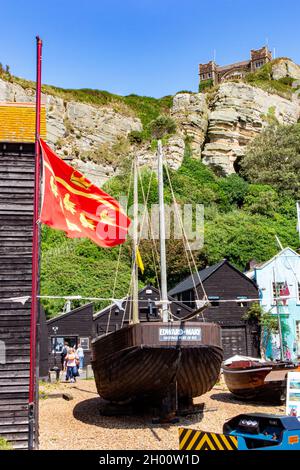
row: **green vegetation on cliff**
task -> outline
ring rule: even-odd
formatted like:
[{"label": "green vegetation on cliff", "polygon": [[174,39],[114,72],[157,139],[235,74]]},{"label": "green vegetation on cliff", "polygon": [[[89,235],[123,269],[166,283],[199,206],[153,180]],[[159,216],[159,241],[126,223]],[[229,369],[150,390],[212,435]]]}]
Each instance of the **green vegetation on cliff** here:
[{"label": "green vegetation on cliff", "polygon": [[300,200],[300,124],[296,124],[288,126],[278,125],[273,125],[269,127],[263,132],[248,146],[248,150],[241,163],[243,173],[252,183],[267,184],[274,186],[284,194],[288,194]]},{"label": "green vegetation on cliff", "polygon": [[250,85],[255,86],[262,89],[267,92],[277,94],[285,98],[290,99],[297,88],[293,88],[294,79],[290,77],[284,77],[277,80],[273,78],[272,73],[272,67],[282,59],[278,58],[266,64],[258,70],[256,72],[250,73],[245,76],[245,82]]},{"label": "green vegetation on cliff", "polygon": [[[42,85],[42,92],[57,97],[67,101],[73,101],[100,106],[108,105],[125,114],[128,113],[137,116],[145,127],[152,121],[162,114],[168,114],[171,107],[173,98],[171,95],[160,98],[156,98],[132,94],[125,96],[114,94],[104,90],[92,89],[85,88],[81,89],[65,89],[50,85]],[[9,66],[3,67],[0,62],[0,77],[5,80],[21,85],[25,89],[35,89],[35,82],[14,76],[10,72]]]},{"label": "green vegetation on cliff", "polygon": [[[242,270],[246,268],[247,264],[250,260],[265,261],[274,255],[278,250],[275,238],[276,233],[284,246],[288,245],[295,249],[299,248],[299,241],[296,229],[296,213],[294,193],[290,191],[286,178],[291,170],[299,184],[299,170],[289,168],[289,162],[281,161],[280,172],[277,171],[277,160],[270,162],[269,175],[273,173],[273,179],[261,180],[251,174],[247,174],[247,181],[238,175],[232,175],[226,178],[216,176],[213,171],[199,161],[192,158],[187,144],[185,157],[182,165],[178,171],[170,171],[171,180],[178,202],[183,203],[204,204],[205,218],[205,231],[204,248],[194,253],[199,268],[216,262],[225,257]],[[62,233],[43,226],[42,247],[43,251],[42,260],[41,287],[43,295],[82,295],[92,297],[111,297],[113,293],[114,278],[118,262],[119,248],[103,249],[86,240],[69,240]],[[167,243],[168,273],[169,288],[173,286],[184,276],[190,274],[181,240],[171,240]],[[129,284],[131,259],[130,242],[126,242],[122,249],[117,286],[114,297],[119,298],[127,294]],[[146,240],[141,242],[141,252],[145,266],[145,272],[141,279],[144,284],[148,282],[157,283],[152,253],[152,244]],[[125,170],[124,173],[108,181],[103,189],[116,197],[125,196],[128,190],[129,176]],[[261,149],[261,139],[268,139],[271,131],[267,129],[252,145],[245,158],[245,162]],[[149,205],[158,202],[157,184],[156,175],[152,175],[149,193]],[[55,315],[63,306],[63,301],[49,301],[44,302],[48,315]],[[298,134],[295,130],[289,138],[290,145],[298,155]],[[145,169],[142,173],[143,187],[148,188],[151,172]],[[165,203],[171,203],[171,194],[166,177],[165,184]],[[260,162],[264,163],[259,155],[251,163],[259,175]],[[278,137],[283,131],[279,125],[276,132],[278,146],[281,141]],[[103,307],[109,302],[99,302],[97,308]],[[132,194],[129,194],[129,206],[132,202]],[[285,128],[288,136],[292,130]],[[262,168],[261,176],[266,171]],[[139,202],[143,202],[141,194]]]}]

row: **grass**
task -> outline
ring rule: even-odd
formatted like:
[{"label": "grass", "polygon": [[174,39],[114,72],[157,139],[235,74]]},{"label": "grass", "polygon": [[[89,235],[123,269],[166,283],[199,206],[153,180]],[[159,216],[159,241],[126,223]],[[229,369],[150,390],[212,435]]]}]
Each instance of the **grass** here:
[{"label": "grass", "polygon": [[246,83],[253,86],[257,87],[267,92],[272,94],[276,94],[284,98],[291,100],[294,90],[292,87],[283,83],[278,80],[266,80],[253,77],[249,74],[245,79]]},{"label": "grass", "polygon": [[274,80],[272,77],[272,72],[273,66],[279,63],[283,60],[287,60],[287,58],[278,58],[266,64],[257,71],[249,74],[245,76],[245,82],[251,85],[262,89],[270,93],[275,94],[287,99],[291,99],[296,89],[292,87],[294,80],[290,77],[284,77],[278,80]]},{"label": "grass", "polygon": [[119,137],[116,142],[112,144],[108,143],[103,143],[99,145],[96,149],[87,151],[81,153],[81,159],[84,161],[90,160],[98,164],[114,165],[116,167],[121,167],[124,162],[128,157],[130,153],[130,144],[129,140],[124,137]]},{"label": "grass", "polygon": [[[137,116],[141,121],[144,127],[151,121],[156,118],[161,114],[168,114],[171,107],[173,98],[171,95],[160,98],[156,98],[145,96],[139,96],[135,94],[131,94],[126,96],[122,96],[103,90],[85,88],[79,89],[65,89],[50,85],[43,85],[42,88],[43,93],[59,97],[66,101],[75,101],[92,105],[101,106],[109,106],[114,108],[116,112],[120,112],[124,114]],[[3,79],[20,85],[25,89],[35,89],[35,82],[18,77],[2,72],[0,76]]]}]

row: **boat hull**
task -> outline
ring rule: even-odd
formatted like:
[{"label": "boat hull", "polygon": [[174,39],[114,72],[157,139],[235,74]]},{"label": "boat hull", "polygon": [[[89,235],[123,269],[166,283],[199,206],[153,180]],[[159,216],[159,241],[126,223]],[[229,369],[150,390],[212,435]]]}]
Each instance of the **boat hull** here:
[{"label": "boat hull", "polygon": [[274,403],[281,403],[285,400],[286,386],[286,381],[287,373],[292,370],[295,370],[296,366],[289,364],[283,365],[272,363],[267,364],[257,364],[251,367],[228,367],[224,366],[222,367],[225,382],[229,391],[239,398],[249,400],[265,400]]},{"label": "boat hull", "polygon": [[[186,399],[201,395],[211,389],[219,377],[223,354],[220,345],[220,333],[218,325],[193,323],[184,326],[201,331],[201,340],[171,341],[160,341],[159,336],[160,329],[166,327],[163,323],[150,323],[131,325],[111,334],[95,339],[92,344],[92,364],[99,395],[105,399],[111,401],[120,402],[146,396],[156,400],[165,396],[171,384],[176,384],[179,398]],[[177,327],[173,323],[172,328]]]}]

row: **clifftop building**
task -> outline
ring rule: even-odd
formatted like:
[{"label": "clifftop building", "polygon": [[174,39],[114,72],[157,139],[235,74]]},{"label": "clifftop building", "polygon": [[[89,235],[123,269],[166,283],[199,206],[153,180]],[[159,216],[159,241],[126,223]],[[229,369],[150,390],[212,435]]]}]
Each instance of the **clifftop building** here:
[{"label": "clifftop building", "polygon": [[224,81],[232,79],[239,79],[243,78],[246,74],[250,72],[254,72],[260,68],[264,65],[272,60],[272,54],[266,46],[265,46],[260,49],[250,51],[250,60],[235,63],[228,65],[222,66],[218,66],[214,61],[204,64],[199,64],[199,71],[200,83],[208,80],[212,80],[212,84],[216,85]]}]

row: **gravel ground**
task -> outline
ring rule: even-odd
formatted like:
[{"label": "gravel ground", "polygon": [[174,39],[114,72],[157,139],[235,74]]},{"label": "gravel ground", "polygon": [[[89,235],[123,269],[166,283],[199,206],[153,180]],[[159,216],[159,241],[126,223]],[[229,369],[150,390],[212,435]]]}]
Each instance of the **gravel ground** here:
[{"label": "gravel ground", "polygon": [[222,382],[215,386],[211,391],[195,400],[196,403],[204,403],[204,414],[199,413],[180,419],[180,423],[171,425],[152,424],[151,416],[130,416],[112,417],[100,416],[99,407],[102,402],[96,391],[94,380],[80,380],[75,384],[41,385],[41,391],[47,394],[54,393],[70,393],[74,399],[70,401],[59,398],[45,398],[40,400],[40,449],[54,450],[59,449],[110,449],[121,450],[125,449],[158,450],[178,449],[178,426],[187,426],[207,431],[222,432],[222,427],[225,420],[240,413],[249,412],[285,413],[285,406],[268,406],[263,404],[247,403],[241,403],[233,397]]}]

